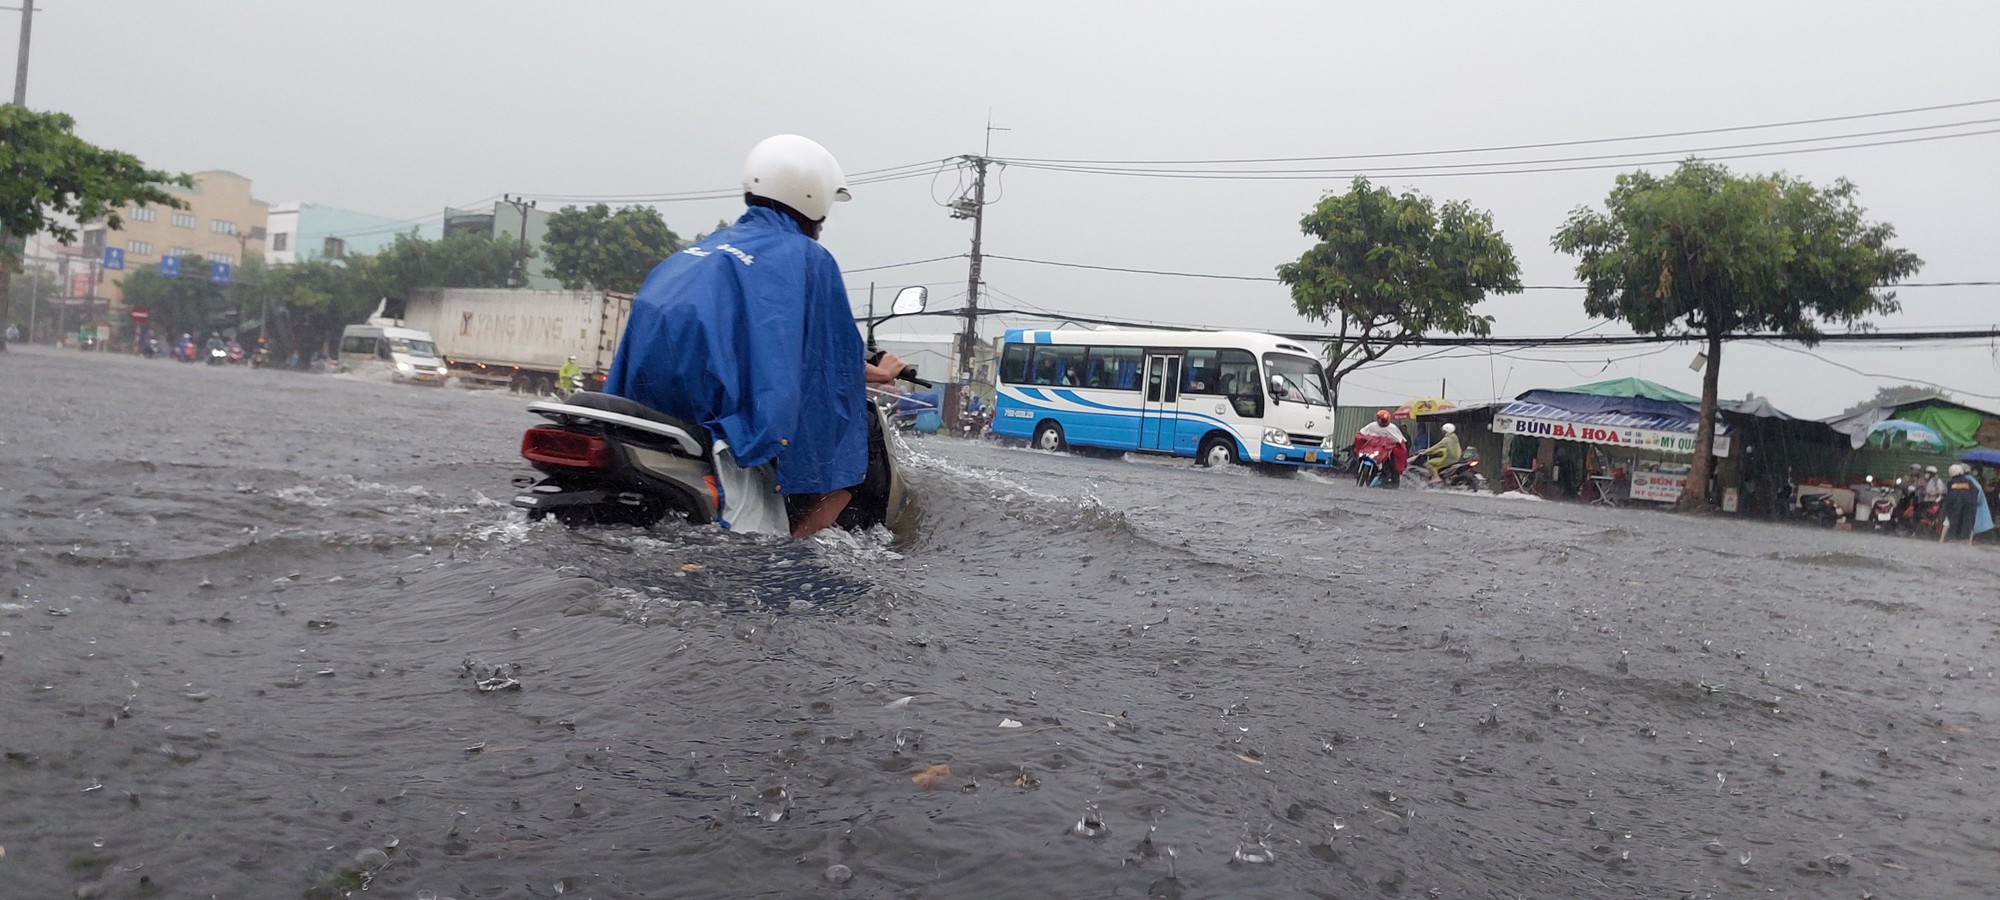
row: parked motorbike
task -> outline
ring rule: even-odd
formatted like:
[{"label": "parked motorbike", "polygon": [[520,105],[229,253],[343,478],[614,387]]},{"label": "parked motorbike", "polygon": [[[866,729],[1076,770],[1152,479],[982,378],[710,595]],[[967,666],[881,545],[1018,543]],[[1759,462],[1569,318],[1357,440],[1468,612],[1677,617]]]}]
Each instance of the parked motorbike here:
[{"label": "parked motorbike", "polygon": [[[522,438],[521,453],[542,475],[511,501],[535,521],[552,516],[567,525],[618,524],[649,526],[673,516],[697,525],[715,523],[721,511],[713,445],[706,429],[614,395],[580,390],[561,400],[532,402],[527,409],[550,422],[528,428]],[[889,421],[879,403],[867,403],[869,460],[866,476],[835,523],[842,528],[865,529],[879,524],[906,535],[918,512],[914,495],[906,488],[888,438]],[[898,294],[892,316],[922,311],[926,289],[911,287]],[[899,374],[902,380],[928,388],[912,365]]]},{"label": "parked motorbike", "polygon": [[1802,518],[1814,524],[1829,527],[1834,526],[1841,517],[1839,509],[1831,494],[1819,492],[1799,496],[1798,503]]},{"label": "parked motorbike", "polygon": [[1896,529],[1895,516],[1898,506],[1898,491],[1895,485],[1887,483],[1877,483],[1871,474],[1867,479],[1871,489],[1872,499],[1869,504],[1868,514],[1876,533],[1891,533]]}]

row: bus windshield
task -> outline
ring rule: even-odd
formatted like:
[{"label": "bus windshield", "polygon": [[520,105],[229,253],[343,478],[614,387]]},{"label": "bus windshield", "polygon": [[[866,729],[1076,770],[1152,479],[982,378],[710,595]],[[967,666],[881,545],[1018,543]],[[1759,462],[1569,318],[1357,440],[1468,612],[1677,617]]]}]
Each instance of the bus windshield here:
[{"label": "bus windshield", "polygon": [[1308,357],[1268,352],[1263,358],[1269,378],[1279,383],[1273,385],[1273,396],[1279,400],[1331,407],[1330,396],[1324,378],[1323,370],[1319,362]]},{"label": "bus windshield", "polygon": [[400,338],[389,338],[390,348],[393,352],[424,358],[436,358],[436,345],[431,341],[411,340]]}]

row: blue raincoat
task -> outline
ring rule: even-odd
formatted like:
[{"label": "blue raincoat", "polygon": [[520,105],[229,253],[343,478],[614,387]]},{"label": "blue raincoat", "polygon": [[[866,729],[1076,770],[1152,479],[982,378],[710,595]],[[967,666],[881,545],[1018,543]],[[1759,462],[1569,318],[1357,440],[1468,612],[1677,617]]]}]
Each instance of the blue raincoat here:
[{"label": "blue raincoat", "polygon": [[780,493],[819,493],[856,486],[865,478],[867,462],[863,344],[852,317],[841,274],[833,256],[783,212],[753,206],[732,225],[669,257],[654,269],[634,297],[625,332],[603,390],[706,427],[713,438],[726,440],[737,463],[747,469],[773,462]]}]

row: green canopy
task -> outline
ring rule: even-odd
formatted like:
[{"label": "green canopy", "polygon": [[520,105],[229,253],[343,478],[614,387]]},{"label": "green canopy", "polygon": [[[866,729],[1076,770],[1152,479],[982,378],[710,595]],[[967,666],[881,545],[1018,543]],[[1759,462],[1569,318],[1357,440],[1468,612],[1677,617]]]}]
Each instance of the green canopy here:
[{"label": "green canopy", "polygon": [[1895,414],[1896,418],[1917,422],[1936,431],[1943,440],[1946,448],[1954,450],[1978,445],[1976,435],[1984,416],[1978,411],[1955,405],[1924,404],[1901,409]]},{"label": "green canopy", "polygon": [[1666,402],[1689,403],[1700,403],[1699,398],[1685,394],[1652,382],[1636,378],[1623,378],[1560,389],[1564,393],[1583,394],[1610,397],[1641,398]]}]

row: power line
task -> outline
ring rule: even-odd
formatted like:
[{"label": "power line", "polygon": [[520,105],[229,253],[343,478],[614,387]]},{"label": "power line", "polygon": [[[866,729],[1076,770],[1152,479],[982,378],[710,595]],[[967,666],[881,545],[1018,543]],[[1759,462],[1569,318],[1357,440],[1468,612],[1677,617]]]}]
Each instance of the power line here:
[{"label": "power line", "polygon": [[[1053,261],[991,254],[986,254],[986,258],[1039,265],[1123,273],[1206,279],[1263,282],[1280,282],[1276,276],[1254,276],[1172,271]],[[1979,286],[2000,286],[2000,280],[1983,281],[1907,282],[1878,286],[1883,289]],[[1586,290],[1586,284],[1567,285],[1524,285],[1522,290]]]},{"label": "power line", "polygon": [[2000,396],[1975,392],[1952,387],[1929,381],[1903,376],[1865,372],[1853,367],[1830,359],[1802,348],[1789,347],[1765,341],[1766,345],[1774,348],[1807,356],[1829,365],[1866,377],[1878,379],[1897,380],[1931,387],[1957,394],[1991,400],[2000,400]]},{"label": "power line", "polygon": [[1986,99],[1883,111],[1748,125],[1666,132],[1618,137],[1557,141],[1456,149],[1321,156],[1192,160],[1101,160],[1026,158],[1011,158],[1010,162],[1088,165],[1161,165],[1242,164],[1327,161],[1488,153],[1662,139],[1802,126],[2000,104],[2000,98]]},{"label": "power line", "polygon": [[962,253],[943,256],[920,260],[842,270],[842,275],[847,275],[919,265],[962,258],[968,254]]},{"label": "power line", "polygon": [[[1531,168],[1469,168],[1475,166],[1533,165],[1542,161],[1507,161],[1488,163],[1468,163],[1453,167],[1430,167],[1464,169],[1460,171],[1425,171],[1426,167],[1386,170],[1352,169],[1328,169],[1306,174],[1259,172],[1217,172],[1183,173],[1160,170],[1125,170],[1047,165],[1009,161],[1013,165],[1033,169],[1084,174],[1202,180],[1275,181],[1306,181],[1360,175],[1383,179],[1560,173],[1618,168],[1674,165],[1686,157],[1676,154],[1675,158],[1626,161]],[[1709,156],[1704,159],[1720,161],[1803,154],[1919,143],[2000,134],[2000,127],[1950,134],[1825,146]]]},{"label": "power line", "polygon": [[[1400,167],[1398,171],[1407,172],[1507,165],[1535,165],[1597,161],[1673,153],[1678,156],[1703,154],[1717,151],[1758,148],[1892,135],[1997,123],[2000,118],[1985,118],[1861,132],[1709,146],[1669,151],[1653,149],[1603,154],[1521,160],[1501,160],[1490,162],[1470,162]],[[1330,171],[1338,172],[1351,170],[1300,169],[1227,169],[1139,168],[1127,166],[1059,166],[1044,165],[1030,167],[1064,171],[1112,174],[1198,174],[1315,175]]]}]

